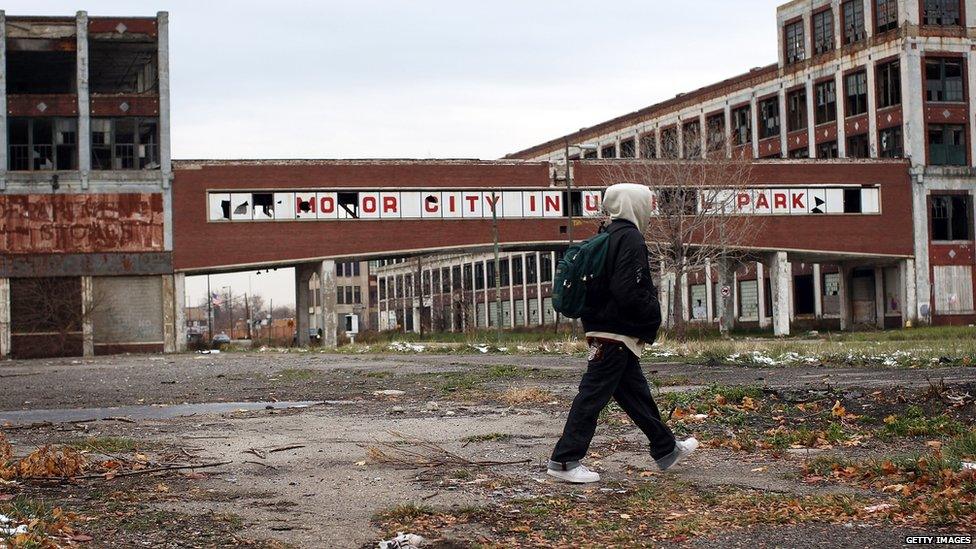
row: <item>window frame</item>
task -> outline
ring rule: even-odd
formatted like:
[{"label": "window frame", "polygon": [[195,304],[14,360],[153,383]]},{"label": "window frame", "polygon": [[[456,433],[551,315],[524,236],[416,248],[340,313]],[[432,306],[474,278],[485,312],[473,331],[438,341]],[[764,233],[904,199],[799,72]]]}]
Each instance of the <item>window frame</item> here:
[{"label": "window frame", "polygon": [[[819,126],[823,124],[836,123],[837,119],[837,99],[836,80],[832,78],[814,83],[814,122],[815,126]],[[829,87],[833,96],[831,101],[821,103],[821,95],[820,90],[825,87]],[[821,121],[821,114],[822,108],[825,119]]]},{"label": "window frame", "polygon": [[901,73],[900,60],[896,58],[889,61],[881,62],[876,65],[876,80],[875,85],[876,91],[877,109],[883,109],[902,105]]},{"label": "window frame", "polygon": [[[860,133],[846,136],[846,158],[871,158],[870,142],[869,135],[866,133]],[[863,154],[853,155],[851,150],[861,145],[862,147]]]},{"label": "window frame", "polygon": [[[7,120],[7,171],[14,172],[46,172],[75,171],[79,169],[78,119],[74,117],[28,117],[10,116]],[[51,168],[36,167],[32,157],[36,147],[50,147],[50,154]],[[26,122],[27,143],[14,143],[11,135],[14,130],[14,123]],[[48,142],[40,143],[36,137],[38,132],[37,128],[38,122],[43,120],[49,122],[51,138]],[[18,169],[14,167],[15,158],[14,147],[26,147],[26,169]],[[68,167],[59,166],[60,151],[68,146],[69,162]],[[59,143],[61,135],[73,135],[74,143]],[[66,123],[66,127],[61,126]]]},{"label": "window frame", "polygon": [[[926,146],[928,154],[928,165],[935,166],[969,166],[968,131],[968,126],[964,124],[928,124],[926,128]],[[958,145],[953,144],[952,147],[958,147],[957,153],[961,151],[961,162],[950,162],[950,154],[949,145],[946,143],[947,133],[947,132],[957,132],[962,135],[962,143]],[[936,151],[931,139],[933,130],[941,130],[943,138],[943,143],[939,144],[942,157],[936,158]],[[936,160],[944,160],[937,163]]]},{"label": "window frame", "polygon": [[805,43],[805,31],[802,17],[786,22],[783,26],[784,48],[784,60],[786,65],[792,65],[806,60]]},{"label": "window frame", "polygon": [[[919,0],[919,14],[920,22],[923,26],[944,27],[958,27],[963,26],[965,19],[965,3],[961,0]],[[940,9],[951,3],[955,5],[955,12],[956,18],[952,23],[947,23],[940,17],[938,22],[930,22],[927,13],[930,3],[941,3]]]},{"label": "window frame", "polygon": [[[809,123],[807,114],[808,108],[807,100],[808,102],[806,87],[802,86],[791,91],[787,91],[786,97],[787,113],[787,133],[791,133],[808,129]],[[796,111],[792,110],[795,104],[799,104],[800,108]],[[802,101],[795,100],[799,97],[802,97]]]},{"label": "window frame", "polygon": [[[904,158],[904,133],[901,125],[878,129],[878,154],[879,158]],[[885,147],[886,139],[886,133],[893,133],[897,131],[897,147]]]},{"label": "window frame", "polygon": [[[757,103],[759,130],[759,140],[769,139],[780,136],[782,126],[780,109],[779,108],[779,95],[775,95],[760,99]],[[774,114],[767,112],[767,109],[776,113]]]},{"label": "window frame", "polygon": [[863,0],[847,0],[841,4],[840,9],[842,32],[842,46],[853,45],[866,39],[866,26]]},{"label": "window frame", "polygon": [[[974,240],[974,227],[973,196],[966,192],[934,192],[929,195],[929,238],[931,242],[947,243],[958,242],[968,242]],[[938,200],[948,202],[946,210],[946,224],[947,238],[936,238],[936,209]],[[955,227],[953,222],[957,212],[956,207],[952,202],[961,199],[963,203],[960,209],[964,211],[965,235],[956,235],[958,227]]]},{"label": "window frame", "polygon": [[[968,91],[966,86],[967,70],[965,59],[961,57],[938,55],[924,56],[922,64],[923,74],[923,83],[925,91],[925,103],[965,103]],[[959,78],[959,95],[948,98],[947,84],[946,68],[949,63],[958,64],[960,73]],[[929,78],[929,65],[937,62],[939,69],[938,89],[931,88],[930,83],[936,81]],[[933,93],[942,94],[942,98],[932,98]]]},{"label": "window frame", "polygon": [[[744,146],[752,144],[752,121],[751,104],[747,103],[731,109],[730,114],[732,129],[732,142],[733,146]],[[745,114],[745,126],[740,124],[741,114]],[[742,141],[741,134],[744,129],[746,138]]]},{"label": "window frame", "polygon": [[[899,26],[899,21],[900,13],[898,0],[874,0],[872,8],[874,23],[874,32],[878,34],[897,29]],[[892,17],[891,20],[882,23],[881,18],[884,13]]]},{"label": "window frame", "polygon": [[[868,112],[868,91],[867,72],[865,68],[861,68],[844,74],[845,104],[845,117],[849,118],[863,115]],[[852,86],[856,93],[852,94]]]},{"label": "window frame", "polygon": [[[161,169],[160,122],[158,117],[125,116],[127,117],[92,117],[90,126],[91,160],[92,170],[109,171],[155,171]],[[132,143],[119,143],[117,127],[120,121],[131,122],[134,126]],[[119,145],[132,147],[132,167],[115,167],[118,159],[124,159],[123,155],[118,155]],[[96,145],[95,135],[98,125],[103,121],[108,122],[110,128],[109,132],[109,143],[105,144],[100,142]],[[154,125],[151,142],[145,143],[141,142],[143,123],[150,123]],[[108,149],[108,155],[109,167],[103,167],[97,156],[97,152]],[[154,154],[144,157],[140,155],[141,147],[153,147]],[[142,166],[144,159],[147,166],[155,160],[156,165],[152,167],[147,167]]]},{"label": "window frame", "polygon": [[[814,12],[811,17],[812,46],[814,55],[824,54],[834,50],[836,46],[836,33],[834,27],[834,15],[832,7],[829,6],[825,8]],[[827,34],[829,29],[829,41]]]}]

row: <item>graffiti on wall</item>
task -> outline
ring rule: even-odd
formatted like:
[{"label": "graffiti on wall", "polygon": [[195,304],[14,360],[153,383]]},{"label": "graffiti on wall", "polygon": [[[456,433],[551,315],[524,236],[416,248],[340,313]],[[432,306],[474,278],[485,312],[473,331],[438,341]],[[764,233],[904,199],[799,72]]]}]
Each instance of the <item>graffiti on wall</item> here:
[{"label": "graffiti on wall", "polygon": [[127,193],[123,194],[41,194],[0,196],[0,253],[14,254],[45,253],[147,252],[164,250],[163,224],[164,220],[162,195],[149,193]]}]

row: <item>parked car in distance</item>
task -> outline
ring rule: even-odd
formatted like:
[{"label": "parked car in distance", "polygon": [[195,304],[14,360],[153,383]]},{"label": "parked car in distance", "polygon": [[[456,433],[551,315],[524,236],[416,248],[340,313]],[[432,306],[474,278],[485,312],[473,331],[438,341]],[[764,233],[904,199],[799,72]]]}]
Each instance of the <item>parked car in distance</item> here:
[{"label": "parked car in distance", "polygon": [[212,342],[212,348],[218,348],[225,345],[230,345],[231,341],[230,337],[225,333],[219,333],[213,337]]}]

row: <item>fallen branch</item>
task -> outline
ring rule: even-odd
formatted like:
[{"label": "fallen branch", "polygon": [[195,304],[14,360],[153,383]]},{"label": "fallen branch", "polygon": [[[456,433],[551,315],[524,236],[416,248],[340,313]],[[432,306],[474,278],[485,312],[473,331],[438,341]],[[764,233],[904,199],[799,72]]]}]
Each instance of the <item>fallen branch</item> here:
[{"label": "fallen branch", "polygon": [[267,452],[269,453],[274,453],[279,452],[296,449],[304,448],[306,446],[304,445],[290,445],[292,446],[288,446],[277,448],[272,449]]},{"label": "fallen branch", "polygon": [[254,448],[250,448],[241,453],[246,453],[252,454],[261,459],[266,459],[266,455],[262,452],[261,451]]},{"label": "fallen branch", "polygon": [[[378,442],[373,446],[359,445],[366,449],[368,456],[374,461],[401,468],[428,468],[453,467],[484,467],[508,465],[531,463],[533,459],[527,459],[506,461],[470,459],[452,452],[433,442],[421,439],[411,438],[395,432],[389,432],[400,440],[392,442]],[[405,443],[413,448],[404,447]]]},{"label": "fallen branch", "polygon": [[197,464],[175,465],[114,473],[91,474],[68,477],[20,477],[16,480],[25,481],[58,482],[68,482],[82,480],[111,480],[117,478],[144,475],[162,472],[168,472],[180,470],[209,468],[216,467],[233,463],[233,461],[224,461],[211,463]]}]

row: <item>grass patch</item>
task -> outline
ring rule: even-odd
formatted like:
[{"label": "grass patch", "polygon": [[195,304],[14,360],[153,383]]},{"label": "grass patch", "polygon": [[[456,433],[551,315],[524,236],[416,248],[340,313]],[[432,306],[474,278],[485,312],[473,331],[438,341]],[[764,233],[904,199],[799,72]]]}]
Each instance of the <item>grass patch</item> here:
[{"label": "grass patch", "polygon": [[512,439],[514,435],[494,432],[486,434],[466,436],[461,439],[461,442],[468,443],[491,442],[504,442]]},{"label": "grass patch", "polygon": [[964,425],[944,414],[929,418],[919,406],[910,406],[902,416],[891,415],[884,420],[885,426],[879,431],[879,437],[887,439],[898,437],[913,437],[920,436],[925,437],[948,436],[955,436],[961,434],[966,430]]},{"label": "grass patch", "polygon": [[528,387],[524,388],[515,388],[509,389],[501,394],[501,400],[512,406],[530,404],[547,404],[556,400],[556,396],[551,392],[535,387]]},{"label": "grass patch", "polygon": [[107,436],[105,437],[91,437],[76,441],[70,442],[68,446],[81,451],[85,451],[111,454],[128,453],[133,452],[141,448],[147,447],[149,443],[126,437],[115,437]]}]

